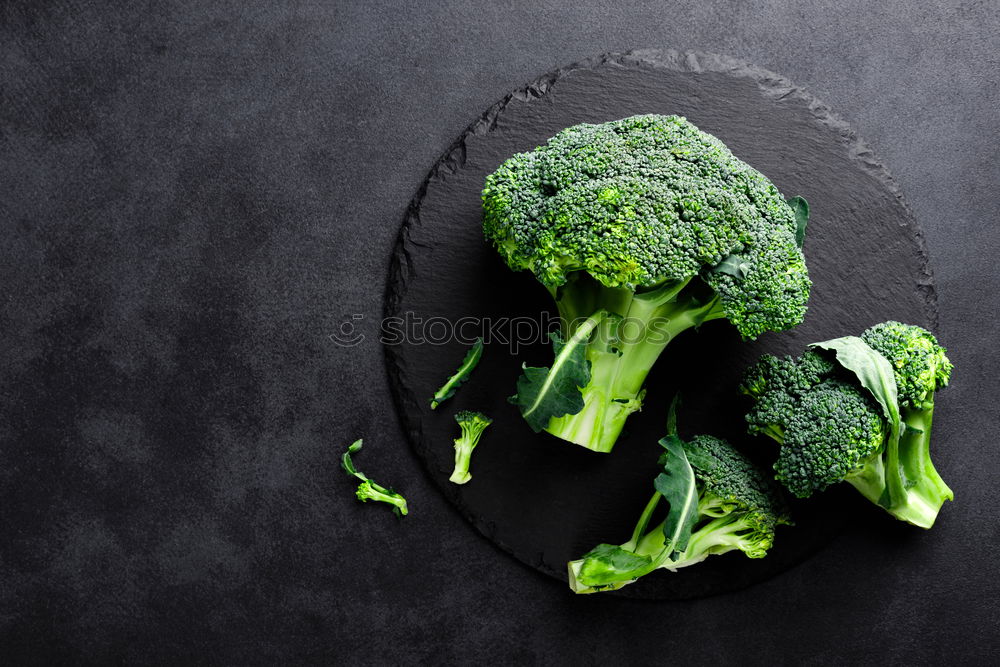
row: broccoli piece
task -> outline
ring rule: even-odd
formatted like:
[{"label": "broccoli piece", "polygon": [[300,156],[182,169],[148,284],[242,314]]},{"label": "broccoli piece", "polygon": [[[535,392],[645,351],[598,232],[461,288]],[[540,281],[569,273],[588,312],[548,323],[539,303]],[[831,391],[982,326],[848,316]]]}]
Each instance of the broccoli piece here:
[{"label": "broccoli piece", "polygon": [[945,500],[953,500],[954,494],[937,472],[930,457],[930,441],[936,391],[948,385],[953,367],[944,349],[930,332],[920,327],[893,321],[889,321],[867,329],[861,336],[866,343],[889,361],[892,366],[898,391],[900,416],[902,426],[899,442],[899,461],[904,483],[910,493],[908,512],[925,521],[929,529]]},{"label": "broccoli piece", "polygon": [[[777,524],[790,524],[787,508],[776,485],[743,455],[726,441],[702,434],[685,443],[673,434],[659,442],[667,450],[659,460],[665,470],[654,481],[655,492],[643,512],[628,542],[620,546],[603,544],[568,565],[570,588],[577,593],[591,593],[603,590],[616,590],[659,568],[673,571],[701,562],[711,555],[741,550],[748,558],[763,558],[772,545]],[[646,528],[662,498],[670,504],[667,517],[652,530]]]},{"label": "broccoli piece", "polygon": [[454,416],[461,429],[461,436],[454,440],[455,454],[455,464],[453,472],[448,480],[456,484],[466,484],[472,477],[469,468],[472,452],[477,445],[484,430],[492,423],[492,419],[478,412],[462,411]]},{"label": "broccoli piece", "polygon": [[803,498],[845,480],[865,497],[899,519],[924,528],[931,528],[944,502],[954,496],[931,463],[929,448],[935,392],[947,384],[953,366],[933,335],[920,327],[889,321],[870,328],[859,337],[847,337],[815,344],[798,359],[765,356],[745,374],[741,390],[755,399],[747,418],[749,432],[767,435],[782,445],[774,467],[777,479],[794,495]]},{"label": "broccoli piece", "polygon": [[870,328],[861,335],[862,340],[892,363],[901,405],[916,410],[928,403],[933,407],[934,393],[948,384],[953,366],[946,355],[946,351],[930,332],[920,327],[893,321],[888,321]]},{"label": "broccoli piece", "polygon": [[358,439],[348,447],[347,451],[343,454],[341,464],[343,469],[349,474],[360,480],[356,495],[360,501],[365,502],[369,500],[386,503],[393,506],[393,512],[398,516],[402,516],[408,513],[407,503],[404,497],[391,489],[382,486],[370,479],[366,475],[355,468],[351,456],[362,448],[363,440]]},{"label": "broccoli piece", "polygon": [[480,337],[475,341],[466,354],[458,369],[433,396],[430,403],[431,409],[435,409],[442,403],[453,396],[459,387],[467,381],[471,373],[477,365],[482,355],[483,349],[483,339]]},{"label": "broccoli piece", "polygon": [[[715,319],[728,319],[745,339],[795,326],[803,319],[811,285],[801,247],[809,207],[801,197],[786,202],[769,179],[732,155],[720,141],[678,116],[642,115],[597,125],[583,124],[565,129],[536,150],[511,157],[485,180],[483,231],[512,270],[530,270],[554,297],[563,326],[561,341],[572,341],[581,328],[591,327],[584,342],[582,372],[573,364],[574,383],[545,377],[565,368],[538,369],[513,399],[523,412],[531,410],[529,425],[598,452],[610,452],[629,414],[641,408],[643,383],[651,367],[671,340],[684,331]],[[559,390],[569,384],[571,396]]]}]

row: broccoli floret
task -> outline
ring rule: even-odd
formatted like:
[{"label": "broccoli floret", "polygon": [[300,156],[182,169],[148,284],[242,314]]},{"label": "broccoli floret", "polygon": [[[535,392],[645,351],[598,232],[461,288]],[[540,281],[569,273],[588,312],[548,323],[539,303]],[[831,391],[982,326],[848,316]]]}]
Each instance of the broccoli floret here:
[{"label": "broccoli floret", "polygon": [[471,480],[469,469],[472,452],[478,443],[484,430],[492,423],[492,419],[478,412],[462,411],[454,416],[461,429],[461,436],[454,440],[455,454],[455,466],[449,481],[458,484],[464,484]]},{"label": "broccoli floret", "polygon": [[953,366],[946,355],[946,351],[931,333],[920,327],[891,321],[873,326],[860,336],[866,343],[878,352],[892,364],[898,389],[900,404],[907,407],[918,408],[929,400],[932,404],[934,392],[948,384]]},{"label": "broccoli floret", "polygon": [[[787,508],[777,487],[750,461],[726,441],[701,434],[688,442],[669,436],[660,442],[667,450],[660,459],[665,471],[654,482],[656,491],[644,510],[629,542],[620,546],[601,544],[582,558],[568,564],[570,586],[577,594],[618,589],[657,569],[675,570],[704,561],[708,556],[738,550],[750,558],[762,558],[772,546],[777,525],[790,524]],[[670,506],[668,516],[652,530],[646,529],[660,500],[665,498]]]},{"label": "broccoli floret", "polygon": [[754,408],[747,416],[750,432],[769,435],[780,441],[784,437],[785,417],[790,414],[795,403],[801,400],[805,392],[812,388],[824,378],[833,375],[836,366],[820,352],[808,349],[797,359],[787,356],[780,358],[766,355],[753,367],[745,373],[741,391],[756,398]]},{"label": "broccoli floret", "polygon": [[348,447],[347,451],[342,455],[341,466],[347,473],[361,481],[356,492],[356,496],[361,502],[373,501],[387,503],[393,507],[393,511],[398,517],[408,514],[407,502],[403,496],[389,488],[383,487],[355,468],[351,455],[362,449],[363,439],[358,439]]},{"label": "broccoli floret", "polygon": [[765,356],[745,374],[741,390],[755,399],[747,418],[750,432],[768,435],[782,445],[774,467],[777,477],[792,494],[803,498],[843,480],[897,518],[925,528],[932,527],[943,503],[954,496],[931,463],[929,448],[935,391],[946,385],[953,367],[933,335],[921,327],[886,321],[867,330],[859,337],[848,337],[816,344],[797,359]]},{"label": "broccoli floret", "polygon": [[776,477],[795,496],[804,498],[835,483],[857,477],[865,480],[869,477],[867,467],[873,466],[881,468],[880,452],[886,435],[885,421],[876,402],[858,386],[839,380],[826,380],[803,394],[796,408],[787,415],[781,440],[784,445],[774,466]]},{"label": "broccoli floret", "polygon": [[804,315],[811,285],[799,243],[809,208],[799,197],[790,205],[766,177],[732,155],[722,142],[678,116],[643,115],[597,125],[583,124],[566,129],[533,151],[513,156],[488,177],[483,191],[484,233],[513,270],[530,270],[554,297],[563,325],[563,340],[570,341],[577,330],[601,311],[614,315],[601,322],[586,343],[585,358],[589,375],[580,387],[580,401],[555,400],[538,413],[537,390],[517,404],[525,411],[534,403],[533,417],[551,434],[596,451],[610,452],[628,415],[641,407],[644,378],[667,344],[683,331],[715,319],[728,319],[746,339],[796,326]]}]

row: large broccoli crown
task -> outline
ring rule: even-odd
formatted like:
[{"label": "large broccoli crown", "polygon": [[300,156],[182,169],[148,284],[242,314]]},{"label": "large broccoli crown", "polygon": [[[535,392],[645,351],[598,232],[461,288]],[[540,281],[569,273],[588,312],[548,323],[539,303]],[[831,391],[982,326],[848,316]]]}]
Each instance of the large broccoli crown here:
[{"label": "large broccoli crown", "polygon": [[745,512],[747,523],[762,532],[773,532],[775,525],[789,523],[788,511],[780,492],[775,485],[757,466],[725,440],[705,435],[698,435],[685,444],[685,451],[701,487],[703,499],[702,505],[706,505],[705,496],[712,496],[713,512]]},{"label": "large broccoli crown", "polygon": [[900,402],[902,406],[917,407],[923,404],[930,395],[948,384],[953,366],[947,357],[945,348],[939,345],[933,334],[918,326],[905,324],[895,321],[888,321],[869,328],[860,336],[866,343],[890,362],[893,368]]},{"label": "large broccoli crown", "polygon": [[797,497],[808,497],[813,493],[839,481],[864,467],[870,458],[880,452],[886,433],[886,427],[880,407],[867,392],[854,384],[837,379],[827,379],[802,394],[795,409],[788,414],[784,426],[783,446],[775,465],[776,477]]},{"label": "large broccoli crown", "polygon": [[[799,324],[804,314],[811,284],[796,239],[796,216],[773,184],[760,173],[734,156],[720,141],[678,116],[644,115],[596,125],[583,124],[567,128],[533,151],[514,155],[487,178],[483,193],[484,231],[513,270],[530,270],[550,289],[566,283],[568,273],[583,270],[607,287],[641,288],[701,275],[718,293],[727,316],[745,337],[752,338],[767,330],[780,330]],[[705,271],[736,254],[736,272]]]}]

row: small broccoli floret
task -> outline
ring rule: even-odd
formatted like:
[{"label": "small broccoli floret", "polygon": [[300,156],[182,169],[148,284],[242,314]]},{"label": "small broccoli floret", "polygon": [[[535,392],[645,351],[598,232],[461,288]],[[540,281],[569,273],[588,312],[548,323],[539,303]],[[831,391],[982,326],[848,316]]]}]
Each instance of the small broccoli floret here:
[{"label": "small broccoli floret", "polygon": [[929,446],[935,392],[947,383],[952,367],[933,335],[920,327],[887,321],[864,332],[861,337],[847,337],[812,345],[799,359],[765,357],[745,374],[741,390],[755,399],[747,418],[749,431],[767,435],[782,444],[775,466],[777,479],[797,497],[805,497],[843,480],[897,518],[925,528],[932,526],[944,502],[954,497],[930,461]]},{"label": "small broccoli floret", "polygon": [[[756,466],[724,440],[702,434],[685,443],[672,435],[660,442],[668,450],[660,459],[665,471],[653,482],[656,491],[644,510],[629,542],[620,546],[601,544],[582,558],[568,564],[570,586],[577,594],[618,589],[657,569],[675,570],[701,562],[711,555],[740,551],[750,558],[762,558],[772,546],[777,525],[790,524],[787,509],[778,489]],[[670,505],[667,517],[652,530],[646,528],[662,498]]]},{"label": "small broccoli floret", "polygon": [[356,493],[357,498],[363,502],[371,501],[382,502],[392,505],[395,512],[399,515],[405,515],[408,513],[407,502],[401,495],[376,483],[369,479],[366,479],[359,484]]},{"label": "small broccoli floret", "polygon": [[351,455],[362,449],[363,439],[358,439],[348,447],[347,451],[342,455],[341,466],[347,473],[361,481],[356,492],[356,496],[361,502],[373,501],[386,503],[393,506],[393,511],[398,517],[408,514],[407,502],[403,496],[389,488],[383,487],[355,468]]},{"label": "small broccoli floret", "polygon": [[[585,358],[590,373],[576,400],[561,403],[576,406],[575,413],[554,407],[543,428],[556,436],[597,451],[610,452],[629,414],[640,408],[645,377],[667,344],[684,331],[715,319],[728,319],[746,339],[792,327],[802,321],[811,286],[800,244],[809,207],[798,197],[791,206],[765,176],[738,159],[720,141],[678,116],[643,115],[597,125],[583,124],[563,130],[538,149],[511,157],[486,179],[483,197],[485,235],[513,270],[530,270],[554,297],[563,323],[563,339],[568,341],[599,312],[611,313],[589,337]],[[524,411],[535,400],[518,402]]]},{"label": "small broccoli floret", "polygon": [[779,442],[783,440],[787,422],[787,416],[793,412],[795,405],[802,400],[803,395],[823,380],[835,374],[835,365],[823,353],[807,349],[799,358],[764,355],[753,368],[746,371],[740,390],[756,399],[753,408],[746,417],[750,432],[771,436]]},{"label": "small broccoli floret", "polygon": [[946,355],[946,350],[938,344],[936,338],[928,331],[920,327],[893,321],[889,321],[870,328],[861,335],[862,339],[891,363],[894,371],[901,406],[917,408],[929,399],[933,402],[933,394],[948,384],[953,366]]},{"label": "small broccoli floret", "polygon": [[472,452],[478,443],[483,432],[492,422],[490,418],[478,412],[462,411],[454,416],[461,429],[461,436],[454,440],[455,454],[455,466],[449,481],[458,484],[464,484],[471,480],[469,469]]}]

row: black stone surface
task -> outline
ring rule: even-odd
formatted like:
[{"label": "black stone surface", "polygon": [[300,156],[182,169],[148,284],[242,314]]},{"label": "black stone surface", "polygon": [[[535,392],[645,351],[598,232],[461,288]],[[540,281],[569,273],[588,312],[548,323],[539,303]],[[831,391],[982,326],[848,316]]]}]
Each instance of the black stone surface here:
[{"label": "black stone surface", "polygon": [[[821,1],[489,3],[454,0],[423,2],[37,2],[10,0],[0,5],[0,654],[5,664],[126,663],[542,664],[619,663],[995,664],[999,661],[1000,583],[995,398],[1000,392],[996,347],[997,249],[1000,22],[990,2]],[[941,336],[958,368],[953,385],[938,398],[935,462],[958,496],[928,534],[886,521],[847,525],[830,545],[785,573],[740,591],[696,600],[660,602],[568,594],[564,584],[521,565],[479,535],[445,499],[409,446],[395,414],[377,331],[391,254],[408,203],[433,163],[479,112],[540,74],[598,53],[670,47],[724,53],[781,73],[829,103],[866,139],[892,171],[926,237],[938,298]],[[355,500],[336,457],[359,434],[366,438],[361,467],[405,492],[414,511],[404,520]],[[355,312],[364,341],[347,349],[328,339]]]},{"label": "black stone surface", "polygon": [[[816,99],[779,76],[729,58],[691,52],[647,51],[599,57],[557,70],[508,95],[469,127],[435,166],[408,211],[390,269],[385,316],[401,320],[441,318],[454,324],[471,317],[481,322],[455,331],[466,338],[433,345],[423,339],[435,330],[415,327],[409,341],[386,345],[389,371],[404,427],[435,482],[484,535],[525,563],[565,581],[565,563],[600,543],[624,543],[651,492],[668,403],[678,390],[685,401],[679,424],[687,434],[708,433],[724,437],[769,467],[776,449],[765,439],[747,438],[743,416],[747,405],[736,393],[742,371],[763,354],[799,354],[808,343],[856,333],[889,318],[936,328],[935,297],[922,237],[887,171],[847,126]],[[537,333],[533,345],[504,342],[528,332],[527,322],[543,322],[542,312],[556,318],[548,293],[527,274],[514,276],[482,238],[480,194],[485,177],[513,153],[533,148],[564,127],[583,122],[601,122],[641,113],[677,113],[723,140],[739,156],[767,175],[787,197],[799,194],[811,202],[812,215],[804,249],[814,285],[805,322],[788,333],[766,335],[747,345],[727,323],[714,323],[671,344],[649,378],[644,409],[629,419],[627,431],[609,457],[531,431],[506,399],[513,393],[521,362],[547,366],[551,349]],[[622,590],[621,596],[675,599],[700,597],[747,586],[789,568],[835,537],[852,513],[863,521],[882,520],[844,489],[794,506],[796,528],[782,530],[769,557],[753,561],[734,553],[673,574],[657,572]],[[460,409],[482,410],[495,419],[473,456],[473,482],[461,487],[447,482],[453,464],[454,412]],[[488,338],[483,362],[452,403],[432,412],[427,401],[461,357],[476,329]],[[520,319],[524,324],[503,326],[504,318]]]}]

